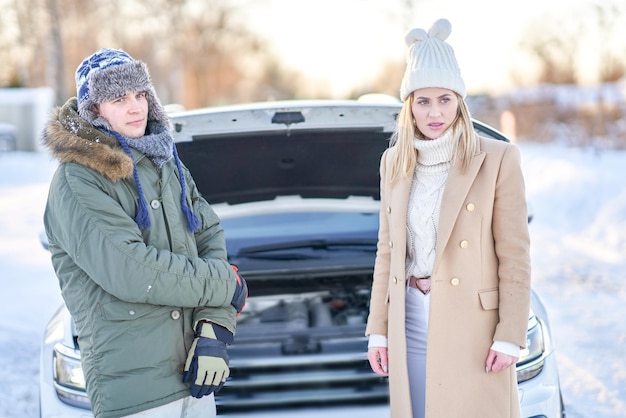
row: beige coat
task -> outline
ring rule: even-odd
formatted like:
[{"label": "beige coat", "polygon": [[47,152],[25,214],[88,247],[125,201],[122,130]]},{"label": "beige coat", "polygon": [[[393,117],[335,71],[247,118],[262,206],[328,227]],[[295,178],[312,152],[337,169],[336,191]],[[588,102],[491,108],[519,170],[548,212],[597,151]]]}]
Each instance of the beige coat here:
[{"label": "beige coat", "polygon": [[[427,354],[426,401],[426,418],[518,418],[520,414],[515,367],[496,373],[485,374],[485,361],[492,342],[498,340],[525,346],[530,299],[530,267],[526,201],[518,147],[504,142],[481,138],[479,151],[464,175],[458,166],[451,167],[442,200],[435,259],[432,275]],[[379,241],[375,267],[370,310],[366,333],[387,335],[388,342],[391,418],[408,418],[412,417],[406,358],[405,313],[405,287],[406,217],[410,185],[410,179],[391,185],[388,174],[389,156],[396,148],[389,148],[381,159],[381,207]]]}]

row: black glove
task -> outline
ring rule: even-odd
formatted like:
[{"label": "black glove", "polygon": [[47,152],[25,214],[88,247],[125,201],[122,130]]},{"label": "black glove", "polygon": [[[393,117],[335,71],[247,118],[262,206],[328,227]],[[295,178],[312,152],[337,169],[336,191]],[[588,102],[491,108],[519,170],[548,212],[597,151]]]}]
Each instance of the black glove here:
[{"label": "black glove", "polygon": [[238,269],[235,265],[231,265],[235,273],[237,280],[237,286],[235,292],[231,301],[231,305],[235,308],[237,312],[237,317],[245,307],[246,300],[248,296],[248,291],[247,284],[244,278],[239,274]]},{"label": "black glove", "polygon": [[229,365],[229,359],[226,347],[227,344],[232,344],[234,338],[232,333],[222,326],[207,322],[200,322],[197,326],[197,331],[196,336],[189,351],[184,371],[183,380],[185,382],[191,383],[190,390],[191,395],[197,398],[209,395],[220,390],[226,381],[230,374]]}]

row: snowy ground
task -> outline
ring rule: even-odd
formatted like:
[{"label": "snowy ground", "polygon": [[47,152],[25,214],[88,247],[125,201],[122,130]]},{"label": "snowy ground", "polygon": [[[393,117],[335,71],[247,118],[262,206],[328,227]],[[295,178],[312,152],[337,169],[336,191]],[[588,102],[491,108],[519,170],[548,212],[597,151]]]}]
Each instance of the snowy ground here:
[{"label": "snowy ground", "polygon": [[[535,216],[531,226],[534,286],[542,297],[550,314],[557,351],[564,398],[569,418],[609,418],[626,417],[626,302],[626,151],[600,151],[570,148],[558,145],[521,144],[528,195]],[[39,244],[47,186],[55,166],[45,154],[17,152],[0,153],[0,418],[38,417],[38,390],[39,346],[45,324],[62,300],[46,253]]]}]

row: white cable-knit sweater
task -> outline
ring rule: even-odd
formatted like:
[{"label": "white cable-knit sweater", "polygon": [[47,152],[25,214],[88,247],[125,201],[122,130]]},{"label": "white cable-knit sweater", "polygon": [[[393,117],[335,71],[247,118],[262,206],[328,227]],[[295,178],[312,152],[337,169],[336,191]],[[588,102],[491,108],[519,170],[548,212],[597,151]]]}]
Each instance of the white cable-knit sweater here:
[{"label": "white cable-knit sweater", "polygon": [[407,241],[406,276],[424,277],[431,275],[434,263],[438,224],[442,197],[455,146],[455,140],[452,130],[448,130],[445,134],[436,139],[429,140],[415,139],[414,145],[418,152],[418,157],[411,188],[407,212]]}]

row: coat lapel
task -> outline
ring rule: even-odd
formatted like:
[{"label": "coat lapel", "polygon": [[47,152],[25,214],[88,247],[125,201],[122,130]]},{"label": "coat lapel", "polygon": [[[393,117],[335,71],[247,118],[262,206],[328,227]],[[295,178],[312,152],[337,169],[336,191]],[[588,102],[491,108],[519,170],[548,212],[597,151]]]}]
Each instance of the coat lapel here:
[{"label": "coat lapel", "polygon": [[[474,181],[485,158],[485,153],[481,152],[474,156],[466,173],[462,173],[459,165],[455,164],[450,170],[442,199],[438,229],[436,247],[437,259],[443,251],[450,237],[453,228],[464,201]],[[436,259],[435,265],[439,262]]]}]

